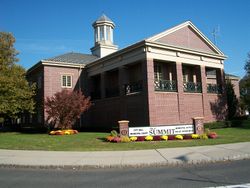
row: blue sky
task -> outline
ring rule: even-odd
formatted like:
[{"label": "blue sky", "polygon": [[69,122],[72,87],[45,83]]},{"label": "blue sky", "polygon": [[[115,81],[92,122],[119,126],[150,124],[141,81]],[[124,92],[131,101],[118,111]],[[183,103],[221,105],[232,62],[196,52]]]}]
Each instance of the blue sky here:
[{"label": "blue sky", "polygon": [[93,0],[89,1],[81,0],[16,0],[0,0],[1,13],[0,16],[0,31],[12,32],[16,39],[15,47],[20,52],[19,57],[19,63],[26,68],[29,68],[40,60],[50,57],[56,56],[70,51],[85,53],[90,53],[90,48],[94,46],[94,38],[92,24],[103,12],[114,21],[116,25],[114,33],[114,40],[120,49],[188,20],[192,21],[207,37],[213,41],[212,33],[213,29],[219,27],[220,31],[217,37],[217,46],[229,57],[225,62],[225,71],[242,77],[245,73],[244,66],[247,55],[250,50],[250,0],[147,0]]}]

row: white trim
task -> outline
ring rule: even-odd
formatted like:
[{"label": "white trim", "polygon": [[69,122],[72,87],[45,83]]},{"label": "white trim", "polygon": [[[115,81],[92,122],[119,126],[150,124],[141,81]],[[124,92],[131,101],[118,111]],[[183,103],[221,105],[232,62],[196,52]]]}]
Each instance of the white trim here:
[{"label": "white trim", "polygon": [[[67,73],[62,73],[60,74],[61,76],[61,88],[72,88],[73,86],[73,74]],[[63,85],[63,76],[66,76],[66,86]],[[70,76],[70,86],[68,86],[68,76]]]},{"label": "white trim", "polygon": [[147,41],[146,44],[147,46],[156,47],[164,49],[168,49],[174,51],[180,52],[184,52],[192,54],[200,55],[206,57],[210,57],[219,59],[224,60],[228,57],[224,55],[223,55],[207,53],[208,52],[203,52],[196,50],[184,48],[171,45],[163,44],[165,43],[155,42]]},{"label": "white trim", "polygon": [[194,25],[191,21],[187,21],[174,27],[164,31],[151,37],[145,40],[147,41],[154,42],[160,38],[170,34],[174,32],[187,26],[190,26],[204,41],[213,49],[220,55],[224,56],[224,55],[209,39]]},{"label": "white trim", "polygon": [[41,60],[43,66],[44,65],[56,66],[63,67],[70,67],[77,68],[81,67],[79,68],[83,68],[87,65],[85,64],[81,64],[71,63],[61,62],[55,61]]}]

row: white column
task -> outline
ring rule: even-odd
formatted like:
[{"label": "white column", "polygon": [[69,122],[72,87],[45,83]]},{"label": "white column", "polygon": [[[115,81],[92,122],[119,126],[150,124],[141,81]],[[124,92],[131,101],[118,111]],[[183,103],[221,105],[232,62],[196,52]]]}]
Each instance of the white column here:
[{"label": "white column", "polygon": [[112,44],[113,42],[113,29],[114,28],[110,27],[110,40]]},{"label": "white column", "polygon": [[106,25],[104,25],[104,41],[107,41],[107,36],[106,29]]}]

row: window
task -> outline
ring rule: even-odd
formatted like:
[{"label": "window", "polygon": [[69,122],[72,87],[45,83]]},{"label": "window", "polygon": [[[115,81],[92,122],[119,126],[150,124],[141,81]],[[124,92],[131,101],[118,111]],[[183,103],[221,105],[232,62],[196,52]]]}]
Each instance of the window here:
[{"label": "window", "polygon": [[61,86],[64,88],[71,88],[72,86],[72,76],[70,75],[62,75],[61,78]]},{"label": "window", "polygon": [[155,63],[154,66],[154,79],[157,80],[162,80],[163,78],[162,69],[162,65],[159,63]]},{"label": "window", "polygon": [[104,41],[105,40],[104,31],[104,26],[100,26],[100,41]]},{"label": "window", "polygon": [[107,34],[106,39],[109,41],[111,41],[111,27],[110,26],[106,26],[106,36]]}]

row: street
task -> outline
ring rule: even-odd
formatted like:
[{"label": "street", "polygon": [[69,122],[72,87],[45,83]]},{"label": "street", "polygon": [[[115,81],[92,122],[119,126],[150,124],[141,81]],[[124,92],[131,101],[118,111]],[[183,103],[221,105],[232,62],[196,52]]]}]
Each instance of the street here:
[{"label": "street", "polygon": [[210,164],[169,167],[159,167],[112,169],[54,169],[14,168],[0,167],[0,188],[24,188],[61,187],[59,188],[68,187],[108,187],[106,188],[115,187],[144,187],[142,188],[151,187],[183,187],[187,188],[200,187],[210,187],[226,185],[234,185],[250,183],[250,160],[243,160],[239,161],[235,161],[229,162],[229,161]]}]

